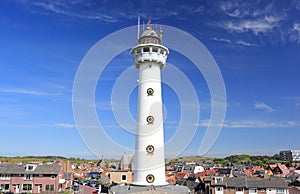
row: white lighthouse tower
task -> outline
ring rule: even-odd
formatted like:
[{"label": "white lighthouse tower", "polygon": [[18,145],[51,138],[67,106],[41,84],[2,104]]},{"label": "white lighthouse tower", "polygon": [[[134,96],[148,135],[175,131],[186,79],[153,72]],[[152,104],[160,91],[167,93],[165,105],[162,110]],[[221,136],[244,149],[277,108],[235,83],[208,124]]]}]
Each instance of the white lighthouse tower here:
[{"label": "white lighthouse tower", "polygon": [[151,24],[149,19],[147,28],[140,37],[138,34],[138,45],[131,50],[131,54],[134,59],[134,66],[139,69],[138,92],[137,117],[135,153],[134,174],[134,182],[131,184],[138,185],[151,185],[158,186],[167,185],[165,177],[165,167],[164,144],[164,133],[163,122],[162,103],[161,80],[161,69],[165,68],[166,61],[169,51],[166,47],[161,44],[162,42],[161,32],[158,32],[152,29]]},{"label": "white lighthouse tower", "polygon": [[134,59],[134,65],[139,70],[138,89],[137,120],[136,131],[135,157],[134,164],[134,181],[129,185],[117,185],[110,188],[110,193],[115,194],[124,194],[133,193],[138,194],[142,193],[147,194],[157,193],[172,194],[189,194],[190,190],[186,186],[170,185],[166,182],[165,173],[164,137],[162,101],[161,80],[161,70],[165,67],[169,49],[162,45],[162,31],[152,29],[150,20],[149,19],[147,29],[140,35],[140,28],[138,25],[138,45],[131,49],[131,54]]}]

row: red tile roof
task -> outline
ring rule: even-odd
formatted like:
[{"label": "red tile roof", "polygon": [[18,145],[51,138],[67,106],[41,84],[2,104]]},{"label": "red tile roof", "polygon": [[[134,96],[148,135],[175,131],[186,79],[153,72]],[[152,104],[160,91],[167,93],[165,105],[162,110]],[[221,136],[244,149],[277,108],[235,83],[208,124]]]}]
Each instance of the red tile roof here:
[{"label": "red tile roof", "polygon": [[252,176],[252,170],[246,169],[245,168],[244,172],[246,175],[246,176],[250,177],[248,176]]}]

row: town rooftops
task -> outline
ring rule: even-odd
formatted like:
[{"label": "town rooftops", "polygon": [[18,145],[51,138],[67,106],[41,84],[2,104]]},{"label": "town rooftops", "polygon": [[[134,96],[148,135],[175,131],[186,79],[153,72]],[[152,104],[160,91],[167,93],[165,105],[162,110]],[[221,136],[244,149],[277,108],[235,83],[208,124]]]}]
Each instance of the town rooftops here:
[{"label": "town rooftops", "polygon": [[61,168],[61,165],[55,164],[18,164],[13,163],[9,164],[0,164],[0,174],[58,174]]},{"label": "town rooftops", "polygon": [[288,188],[288,185],[284,179],[278,178],[272,178],[268,179],[262,178],[241,177],[226,177],[224,180],[225,186],[228,187],[237,187],[256,188]]}]

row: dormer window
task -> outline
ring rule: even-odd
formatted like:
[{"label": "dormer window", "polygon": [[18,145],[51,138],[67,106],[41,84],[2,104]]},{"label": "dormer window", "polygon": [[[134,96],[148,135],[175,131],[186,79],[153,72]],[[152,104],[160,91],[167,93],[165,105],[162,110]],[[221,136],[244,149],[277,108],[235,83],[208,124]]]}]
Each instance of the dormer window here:
[{"label": "dormer window", "polygon": [[215,177],[215,183],[223,183],[223,177]]},{"label": "dormer window", "polygon": [[32,164],[26,164],[25,169],[25,171],[34,171],[37,166],[38,165]]}]

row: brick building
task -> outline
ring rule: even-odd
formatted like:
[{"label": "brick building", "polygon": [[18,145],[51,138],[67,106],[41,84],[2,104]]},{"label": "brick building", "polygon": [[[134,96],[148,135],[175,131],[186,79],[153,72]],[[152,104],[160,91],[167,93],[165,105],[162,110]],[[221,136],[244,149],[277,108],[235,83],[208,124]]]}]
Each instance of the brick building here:
[{"label": "brick building", "polygon": [[16,193],[20,193],[24,192],[29,193],[54,192],[62,191],[65,187],[65,179],[63,179],[64,174],[62,166],[57,164],[18,164],[12,163],[14,164],[0,164],[0,191],[5,192],[10,191]]},{"label": "brick building", "polygon": [[287,183],[286,183],[285,179],[277,178],[268,178],[270,179],[264,178],[242,177],[211,177],[207,182],[210,188],[207,191],[207,193],[212,194],[289,194],[288,187]]}]

